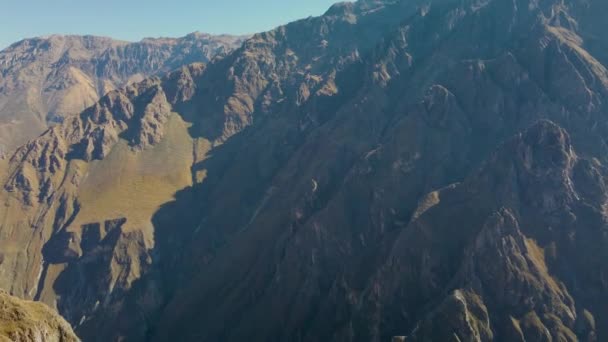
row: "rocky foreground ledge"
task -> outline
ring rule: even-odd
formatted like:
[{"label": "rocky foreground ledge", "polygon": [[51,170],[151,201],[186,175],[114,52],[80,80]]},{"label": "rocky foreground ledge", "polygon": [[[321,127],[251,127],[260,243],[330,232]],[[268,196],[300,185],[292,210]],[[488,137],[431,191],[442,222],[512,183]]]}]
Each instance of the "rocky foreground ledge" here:
[{"label": "rocky foreground ledge", "polygon": [[21,342],[19,341],[54,342],[64,342],[79,341],[67,322],[47,306],[41,303],[26,301],[15,298],[0,290],[0,342],[10,341]]}]

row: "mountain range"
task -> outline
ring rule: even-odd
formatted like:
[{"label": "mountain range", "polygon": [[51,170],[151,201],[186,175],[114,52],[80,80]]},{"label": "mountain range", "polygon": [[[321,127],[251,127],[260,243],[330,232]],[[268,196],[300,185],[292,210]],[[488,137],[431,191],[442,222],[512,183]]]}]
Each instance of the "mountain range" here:
[{"label": "mountain range", "polygon": [[215,36],[199,33],[193,33],[182,38],[174,39],[168,38],[148,39],[135,43],[119,41],[104,37],[86,36],[53,36],[23,40],[0,52],[0,155],[9,156],[15,148],[38,136],[50,126],[63,121],[65,117],[75,115],[96,103],[100,97],[111,91],[142,80],[150,76],[164,73],[184,65],[196,62],[208,62],[216,56],[226,54],[241,44],[245,37],[223,36]]},{"label": "mountain range", "polygon": [[55,307],[84,341],[243,341],[602,341],[608,339],[608,220],[607,205],[608,119],[608,38],[605,34],[608,3],[598,0],[364,0],[333,5],[324,15],[300,20],[248,38],[239,48],[204,63],[185,64],[135,83],[124,81],[79,114],[65,115],[37,138],[25,143],[3,162],[0,219],[0,287],[19,297],[41,301]]}]

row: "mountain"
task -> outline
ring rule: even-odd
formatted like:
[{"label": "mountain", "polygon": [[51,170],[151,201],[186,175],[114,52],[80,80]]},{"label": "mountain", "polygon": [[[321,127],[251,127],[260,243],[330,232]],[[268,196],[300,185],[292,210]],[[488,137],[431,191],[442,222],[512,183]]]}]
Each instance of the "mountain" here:
[{"label": "mountain", "polygon": [[608,124],[605,100],[608,90],[606,19],[608,5],[598,0],[363,0],[333,5],[323,16],[298,21],[249,38],[239,49],[206,65],[197,64],[111,92],[79,115],[72,116],[22,147],[7,161],[0,213],[0,286],[19,296],[40,300],[57,308],[84,340],[287,341],[385,341],[393,338],[417,341],[602,341],[608,338],[606,173]]},{"label": "mountain", "polygon": [[80,341],[73,332],[68,323],[49,308],[43,304],[23,301],[10,296],[0,291],[0,341],[58,341],[73,342]]},{"label": "mountain", "polygon": [[[389,284],[379,296],[372,294],[373,298],[397,309],[420,299],[392,291],[413,287],[422,280],[427,286],[420,296],[430,298],[428,312],[416,326],[409,341],[442,341],[457,336],[462,340],[503,340],[508,341],[541,340],[585,341],[600,340],[605,334],[605,310],[602,305],[606,300],[602,283],[603,261],[606,256],[604,236],[608,230],[605,220],[606,170],[599,162],[581,157],[573,147],[567,132],[550,121],[541,121],[523,133],[509,140],[476,171],[459,184],[437,191],[410,223],[407,233],[401,235],[392,247],[388,263],[378,272],[376,283]],[[411,271],[419,267],[420,271],[412,280]],[[439,289],[435,287],[437,283],[450,284]]]},{"label": "mountain", "polygon": [[97,102],[101,96],[112,90],[121,88],[127,84],[140,81],[152,75],[161,74],[194,62],[208,62],[217,55],[224,55],[241,44],[245,37],[215,36],[199,33],[194,33],[182,38],[145,39],[140,42],[134,43],[113,40],[109,38],[90,36],[53,36],[23,40],[0,52],[0,150],[1,154],[11,154],[15,148],[38,136],[51,125],[61,122],[67,117],[78,113]]}]

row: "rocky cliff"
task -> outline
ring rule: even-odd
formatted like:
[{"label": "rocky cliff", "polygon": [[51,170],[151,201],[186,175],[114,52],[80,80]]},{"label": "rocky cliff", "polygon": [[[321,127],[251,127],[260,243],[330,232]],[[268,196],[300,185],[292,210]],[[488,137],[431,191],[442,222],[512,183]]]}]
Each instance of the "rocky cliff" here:
[{"label": "rocky cliff", "polygon": [[305,19],[252,37],[234,52],[205,66],[198,64],[109,93],[95,105],[20,148],[8,161],[0,218],[0,285],[21,296],[36,298],[55,306],[84,339],[227,341],[384,341],[407,335],[407,340],[502,341],[601,341],[608,338],[606,238],[606,192],[608,71],[603,30],[608,6],[597,0],[412,0],[363,0],[335,5],[321,17]]}]

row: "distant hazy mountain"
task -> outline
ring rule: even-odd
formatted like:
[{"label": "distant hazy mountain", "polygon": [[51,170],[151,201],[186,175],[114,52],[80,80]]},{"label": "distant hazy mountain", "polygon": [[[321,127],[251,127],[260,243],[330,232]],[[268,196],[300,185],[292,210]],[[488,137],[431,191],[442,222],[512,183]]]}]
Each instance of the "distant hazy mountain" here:
[{"label": "distant hazy mountain", "polygon": [[207,64],[193,64],[161,77],[153,77],[108,94],[82,113],[70,117],[21,148],[6,161],[0,210],[0,286],[19,296],[38,299],[57,308],[85,341],[388,341],[397,335],[415,341],[608,341],[608,143],[608,20],[608,2],[601,0],[364,0],[332,6],[323,16],[301,20],[255,36],[227,56]]},{"label": "distant hazy mountain", "polygon": [[129,83],[140,81],[149,76],[166,72],[192,62],[207,62],[217,55],[223,55],[240,45],[243,41],[243,37],[223,36],[214,36],[198,33],[194,33],[182,38],[147,39],[136,43],[123,42],[101,37],[87,36],[53,36],[23,40],[0,52],[0,152],[7,153],[43,132],[48,126],[63,121],[65,117],[76,114],[94,103],[108,91],[122,87]]}]

